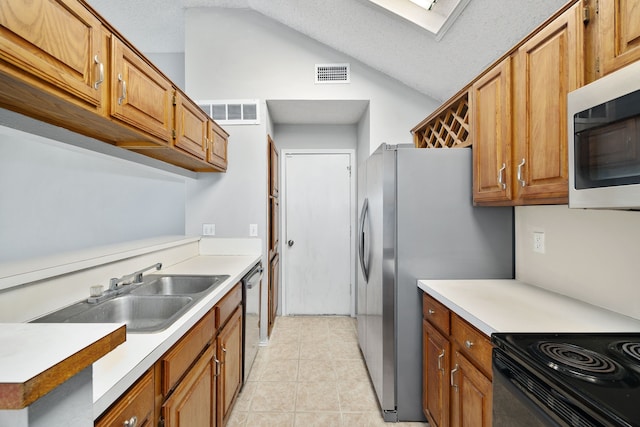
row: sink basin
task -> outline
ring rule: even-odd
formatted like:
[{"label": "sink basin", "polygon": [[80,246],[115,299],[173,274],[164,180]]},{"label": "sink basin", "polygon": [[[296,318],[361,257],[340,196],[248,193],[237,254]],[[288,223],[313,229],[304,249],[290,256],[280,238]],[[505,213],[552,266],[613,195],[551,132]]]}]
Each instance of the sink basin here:
[{"label": "sink basin", "polygon": [[203,292],[208,292],[214,289],[226,280],[230,276],[226,275],[203,276],[187,275],[149,275],[144,278],[144,283],[132,291],[131,294],[136,295],[188,295],[199,294]]},{"label": "sink basin", "polygon": [[167,328],[193,302],[193,298],[186,296],[158,297],[123,295],[91,307],[87,310],[66,319],[63,323],[126,323],[128,331],[145,332],[156,331]]},{"label": "sink basin", "polygon": [[82,301],[32,321],[36,323],[126,323],[128,333],[146,333],[163,331],[174,322],[194,304],[227,279],[228,275],[207,276],[187,275],[147,275],[141,285],[128,285],[123,289],[121,294],[97,303]]}]

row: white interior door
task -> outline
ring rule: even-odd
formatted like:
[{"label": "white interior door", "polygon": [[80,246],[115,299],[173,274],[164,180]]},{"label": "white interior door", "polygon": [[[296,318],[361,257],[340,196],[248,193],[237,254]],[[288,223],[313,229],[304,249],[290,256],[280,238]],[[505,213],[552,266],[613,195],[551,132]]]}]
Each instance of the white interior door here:
[{"label": "white interior door", "polygon": [[347,153],[299,153],[285,155],[285,236],[282,247],[286,251],[284,266],[284,304],[285,314],[323,315],[330,314],[349,315],[351,311],[351,191],[351,156]]}]

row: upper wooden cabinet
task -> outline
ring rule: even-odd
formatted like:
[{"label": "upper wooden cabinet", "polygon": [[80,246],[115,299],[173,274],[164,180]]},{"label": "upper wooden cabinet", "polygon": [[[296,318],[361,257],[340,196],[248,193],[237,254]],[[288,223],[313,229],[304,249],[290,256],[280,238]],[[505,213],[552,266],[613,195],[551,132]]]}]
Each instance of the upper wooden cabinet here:
[{"label": "upper wooden cabinet", "polygon": [[576,3],[523,42],[513,53],[491,68],[472,84],[470,93],[471,115],[471,131],[474,147],[474,204],[482,205],[567,204],[568,190],[568,171],[566,101],[568,92],[580,87],[584,81],[585,68],[583,51],[584,41],[584,28],[581,3]]},{"label": "upper wooden cabinet", "polygon": [[227,157],[227,153],[228,135],[218,124],[211,120],[209,120],[209,132],[207,152],[207,162],[222,171],[226,171],[228,162]]},{"label": "upper wooden cabinet", "polygon": [[101,102],[101,94],[100,85],[104,84],[104,76],[107,58],[101,47],[101,22],[81,4],[75,1],[61,0],[47,0],[15,1],[1,0],[0,5],[0,71],[14,76],[18,76],[43,89],[56,91],[69,100],[90,107],[98,107]]},{"label": "upper wooden cabinet", "polygon": [[514,119],[513,132],[514,147],[512,162],[512,173],[513,197],[517,204],[548,203],[568,203],[567,94],[581,86],[584,80],[583,45],[583,27],[580,3],[576,4],[546,26],[523,44],[514,56]]},{"label": "upper wooden cabinet", "polygon": [[511,198],[511,138],[511,58],[508,57],[472,85],[470,98],[471,110],[471,133],[474,146],[473,150],[474,178],[474,202],[508,202]]},{"label": "upper wooden cabinet", "polygon": [[174,90],[171,82],[148,64],[135,52],[117,37],[112,37],[111,97],[111,115],[116,118],[148,133],[167,143],[171,140],[173,120],[173,98]]},{"label": "upper wooden cabinet", "polygon": [[165,76],[83,0],[0,0],[0,107],[12,110],[22,114],[180,167],[199,172],[224,172],[227,167],[227,133],[208,117]]},{"label": "upper wooden cabinet", "polygon": [[600,59],[601,75],[605,75],[640,59],[640,0],[598,0],[598,11],[599,18],[598,27],[598,39],[600,43]]},{"label": "upper wooden cabinet", "polygon": [[176,96],[176,103],[175,124],[176,132],[174,144],[177,147],[201,159],[205,159],[208,141],[209,123],[209,118],[198,106],[189,99],[179,93]]}]

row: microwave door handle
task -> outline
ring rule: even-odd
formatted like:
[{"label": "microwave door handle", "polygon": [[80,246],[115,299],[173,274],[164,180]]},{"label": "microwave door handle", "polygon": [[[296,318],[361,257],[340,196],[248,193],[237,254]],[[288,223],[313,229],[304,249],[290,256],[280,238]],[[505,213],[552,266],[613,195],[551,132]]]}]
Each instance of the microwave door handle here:
[{"label": "microwave door handle", "polygon": [[365,231],[365,222],[367,218],[368,214],[368,199],[365,198],[362,208],[359,223],[358,234],[359,232],[359,242],[358,247],[360,266],[364,277],[366,282],[368,282],[368,268],[367,263],[365,260],[365,255],[368,260],[368,254],[369,253],[365,254],[365,249],[366,241],[368,238]]}]

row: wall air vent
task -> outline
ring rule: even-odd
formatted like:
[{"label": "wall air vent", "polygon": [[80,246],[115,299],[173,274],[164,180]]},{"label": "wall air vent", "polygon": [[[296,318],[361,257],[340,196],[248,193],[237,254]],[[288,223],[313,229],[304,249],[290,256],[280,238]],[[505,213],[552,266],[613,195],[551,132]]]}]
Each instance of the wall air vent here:
[{"label": "wall air vent", "polygon": [[346,63],[341,64],[315,64],[315,83],[318,84],[345,83],[350,83],[350,64]]},{"label": "wall air vent", "polygon": [[204,111],[220,125],[260,124],[259,105],[259,99],[250,99],[248,100],[207,100],[195,101]]}]

